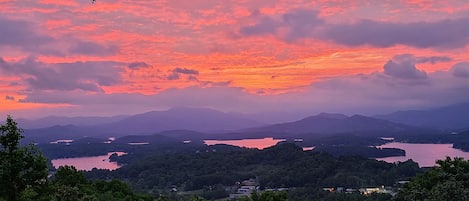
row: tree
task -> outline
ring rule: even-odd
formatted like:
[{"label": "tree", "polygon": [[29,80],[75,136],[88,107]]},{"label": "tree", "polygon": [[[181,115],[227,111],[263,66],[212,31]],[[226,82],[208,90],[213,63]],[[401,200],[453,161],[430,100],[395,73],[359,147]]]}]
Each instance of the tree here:
[{"label": "tree", "polygon": [[192,196],[190,199],[190,201],[206,201],[206,200],[198,196]]},{"label": "tree", "polygon": [[71,187],[78,187],[76,186],[87,184],[87,181],[83,174],[77,170],[74,166],[69,166],[65,165],[67,166],[61,166],[57,171],[54,176],[53,184],[58,185],[63,185]]},{"label": "tree", "polygon": [[283,191],[265,191],[261,193],[257,193],[255,190],[251,195],[251,197],[243,197],[242,196],[241,201],[284,201],[288,200],[287,195],[287,193]]},{"label": "tree", "polygon": [[38,150],[35,146],[31,144],[27,146],[20,146],[20,140],[24,137],[22,134],[23,130],[17,127],[17,123],[13,120],[11,116],[7,116],[6,122],[0,125],[0,197],[9,201],[18,201],[23,191],[29,195],[35,195],[39,196],[42,187],[46,186],[47,182],[47,176],[48,172],[47,161]]},{"label": "tree", "polygon": [[448,157],[444,160],[438,160],[437,162],[438,166],[418,176],[404,186],[396,198],[397,201],[405,201],[410,200],[414,201],[425,200],[443,200],[464,201],[469,200],[469,161],[467,161],[462,158],[456,158],[452,159]]}]

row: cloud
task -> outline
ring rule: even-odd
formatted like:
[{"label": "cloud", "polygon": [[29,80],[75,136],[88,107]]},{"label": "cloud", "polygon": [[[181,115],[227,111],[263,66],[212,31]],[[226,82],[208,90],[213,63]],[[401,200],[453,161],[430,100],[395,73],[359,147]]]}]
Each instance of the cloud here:
[{"label": "cloud", "polygon": [[5,100],[15,100],[15,97],[13,96],[7,96],[9,95],[5,96]]},{"label": "cloud", "polygon": [[70,48],[70,53],[75,54],[85,55],[104,56],[113,55],[117,53],[120,49],[116,46],[112,45],[107,46],[93,42],[83,41],[79,41]]},{"label": "cloud", "polygon": [[324,24],[324,20],[318,17],[318,12],[313,10],[301,9],[297,9],[289,12],[281,16],[264,16],[256,23],[252,25],[245,26],[240,28],[240,33],[245,36],[264,35],[276,35],[288,42],[292,42],[298,39],[312,37],[317,28]]},{"label": "cloud", "polygon": [[147,68],[152,66],[144,62],[131,62],[133,63],[129,63],[127,67],[131,69],[133,69],[136,70],[134,69]]},{"label": "cloud", "polygon": [[220,87],[226,87],[230,86],[231,83],[232,85],[232,81],[230,80],[228,81],[217,82],[209,81],[201,81],[199,82],[200,86],[205,87],[213,87],[211,86]]},{"label": "cloud", "polygon": [[415,65],[417,62],[417,58],[411,55],[398,55],[394,57],[393,58],[393,59],[388,61],[384,66],[384,74],[397,78],[406,79],[423,79],[427,78],[427,75],[425,71],[419,70],[417,69]]},{"label": "cloud", "polygon": [[453,76],[461,78],[469,78],[469,62],[462,62],[454,65],[451,70],[453,75]]},{"label": "cloud", "polygon": [[171,73],[165,77],[168,80],[179,80],[181,76],[181,74],[183,75],[187,75],[187,80],[192,81],[198,81],[197,77],[195,76],[199,75],[199,71],[191,69],[183,68],[181,68],[177,67],[179,68],[175,68],[169,72]]},{"label": "cloud", "polygon": [[[19,101],[26,102],[57,104],[55,103],[68,104],[85,107],[99,105],[106,107],[120,107],[126,105],[133,109],[140,107],[152,108],[161,107],[165,108],[180,106],[208,107],[212,106],[223,108],[228,105],[232,105],[233,108],[240,107],[244,107],[243,104],[249,103],[248,98],[253,101],[257,98],[255,95],[243,92],[243,88],[227,87],[211,87],[207,88],[201,87],[190,87],[182,89],[168,89],[158,94],[150,95],[144,95],[137,93],[119,93],[109,94],[101,93],[87,94],[84,91],[78,92],[65,91],[60,93],[56,92],[44,91],[24,92],[25,98]],[[245,105],[247,108],[250,104]]]},{"label": "cloud", "polygon": [[3,27],[0,30],[0,45],[16,46],[27,47],[41,45],[49,42],[53,40],[51,37],[37,33],[32,24],[25,21],[8,19],[0,16],[0,27]]},{"label": "cloud", "polygon": [[288,41],[293,41],[300,38],[310,37],[316,30],[320,26],[324,24],[324,20],[318,17],[318,12],[309,10],[302,9],[298,9],[283,15],[282,19],[284,23],[288,26],[289,30],[284,38]]},{"label": "cloud", "polygon": [[377,47],[388,47],[400,44],[418,48],[461,48],[466,46],[469,41],[469,18],[456,19],[444,20],[433,22],[417,22],[409,23],[383,22],[367,20],[362,20],[355,23],[330,25],[326,26],[321,38],[327,39],[343,45],[352,46],[369,45]]},{"label": "cloud", "polygon": [[36,55],[43,55],[64,56],[68,54],[77,55],[84,55],[107,56],[116,54],[120,49],[114,45],[106,45],[94,42],[95,41],[84,41],[69,35],[54,37],[40,31],[43,28],[38,28],[36,24],[29,21],[10,19],[0,15],[0,39],[0,46],[18,48],[23,51]]},{"label": "cloud", "polygon": [[176,73],[178,73],[192,75],[197,75],[200,73],[196,70],[195,70],[184,68],[176,68],[171,72]]},{"label": "cloud", "polygon": [[462,48],[469,44],[469,18],[451,19],[429,22],[416,22],[408,23],[365,20],[361,20],[350,23],[339,23],[335,24],[326,22],[325,19],[319,17],[317,11],[304,9],[295,9],[281,16],[275,15],[269,15],[258,17],[257,22],[252,25],[247,25],[240,28],[239,32],[242,36],[265,35],[274,35],[287,42],[293,42],[302,39],[320,39],[332,41],[338,44],[354,47],[359,46],[368,45],[376,47],[390,47],[396,45],[405,45],[418,48]]},{"label": "cloud", "polygon": [[24,79],[22,84],[27,86],[27,90],[55,90],[62,91],[79,89],[85,91],[92,91],[96,92],[103,91],[102,86],[108,86],[115,85],[121,82],[120,74],[121,70],[121,63],[109,61],[97,62],[84,62],[62,63],[54,63],[50,64],[39,62],[33,57],[29,57],[18,62],[7,63],[9,62],[0,63],[0,71],[9,76],[18,76]]},{"label": "cloud", "polygon": [[[368,74],[364,74],[331,78],[316,82],[300,91],[290,92],[274,95],[265,95],[261,89],[256,94],[248,93],[242,88],[225,85],[196,86],[180,89],[169,89],[155,95],[144,95],[136,93],[122,93],[110,94],[100,93],[88,94],[84,91],[73,92],[69,91],[58,92],[38,91],[24,92],[25,99],[19,101],[24,102],[31,102],[53,104],[61,103],[74,105],[74,107],[66,109],[72,112],[82,111],[103,112],[116,111],[115,108],[127,108],[128,111],[119,110],[120,113],[153,110],[158,108],[163,109],[180,106],[199,107],[206,107],[226,111],[232,111],[250,113],[269,111],[282,111],[306,115],[310,115],[320,112],[332,112],[374,114],[404,109],[441,106],[461,102],[469,101],[467,94],[469,90],[469,79],[454,79],[454,69],[467,69],[467,63],[457,64],[449,71],[439,71],[428,73],[422,70],[416,73],[425,73],[426,84],[411,82],[402,82],[402,76],[414,75],[414,63],[407,64],[400,57],[391,60],[395,65],[404,66],[411,69],[410,73],[406,70],[398,72],[399,77],[387,75],[386,69]],[[468,74],[458,74],[459,76]]]},{"label": "cloud", "polygon": [[194,81],[198,82],[199,81],[197,77],[192,75],[190,75],[190,77],[189,75],[187,79],[190,81]]},{"label": "cloud", "polygon": [[240,33],[247,36],[257,35],[272,34],[276,33],[277,29],[278,28],[283,24],[281,21],[277,21],[273,19],[268,17],[264,17],[257,23],[253,25],[250,25],[242,27],[241,26]]},{"label": "cloud", "polygon": [[430,57],[417,57],[416,59],[416,63],[428,63],[435,64],[441,62],[449,62],[453,60],[451,57],[443,56],[432,56]]},{"label": "cloud", "polygon": [[393,60],[404,61],[406,61],[417,64],[425,63],[429,63],[434,64],[444,62],[449,62],[453,60],[451,57],[445,56],[416,56],[412,54],[398,54],[393,57]]},{"label": "cloud", "polygon": [[15,47],[19,48],[26,51],[30,51],[41,52],[47,54],[52,54],[59,55],[61,54],[57,51],[44,46],[54,41],[52,37],[39,33],[36,29],[32,23],[26,21],[9,19],[2,16],[0,16],[0,27],[2,27],[0,30],[0,46]]},{"label": "cloud", "polygon": [[178,73],[173,73],[175,72],[171,73],[165,78],[168,80],[178,80],[180,77]]}]

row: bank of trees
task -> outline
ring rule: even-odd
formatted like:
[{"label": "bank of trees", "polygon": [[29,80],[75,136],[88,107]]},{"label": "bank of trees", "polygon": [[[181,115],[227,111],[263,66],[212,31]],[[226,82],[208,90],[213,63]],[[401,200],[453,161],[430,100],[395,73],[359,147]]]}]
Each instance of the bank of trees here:
[{"label": "bank of trees", "polygon": [[33,145],[24,146],[20,146],[20,141],[22,137],[22,130],[18,127],[16,122],[9,116],[8,116],[5,123],[0,126],[0,189],[0,199],[11,201],[21,200],[25,193],[29,195],[42,193],[47,183],[47,173],[48,175],[47,161]]},{"label": "bank of trees", "polygon": [[462,158],[456,158],[452,159],[448,157],[446,159],[437,161],[437,166],[426,172],[416,177],[410,182],[405,185],[396,197],[396,201],[437,201],[441,200],[464,201],[469,200],[469,161],[465,160]]},{"label": "bank of trees", "polygon": [[149,195],[137,194],[132,191],[127,184],[117,180],[107,181],[100,180],[92,181],[87,180],[82,173],[78,171],[73,167],[67,166],[59,168],[56,173],[49,177],[49,168],[47,164],[47,160],[36,148],[33,144],[22,146],[19,141],[23,138],[22,131],[14,120],[9,115],[4,124],[0,124],[0,201],[100,201],[107,201],[111,200],[118,201],[131,201],[136,200],[149,201],[154,199]]},{"label": "bank of trees", "polygon": [[[133,161],[115,171],[95,170],[87,173],[88,177],[94,179],[117,178],[127,181],[133,188],[147,191],[157,194],[168,192],[175,185],[179,191],[209,191],[206,189],[222,189],[233,186],[238,182],[251,178],[257,178],[261,188],[270,188],[293,187],[299,188],[308,187],[319,189],[326,187],[349,187],[354,188],[387,185],[393,185],[396,181],[413,177],[421,170],[415,162],[409,161],[397,164],[391,164],[370,159],[352,156],[334,157],[325,153],[305,152],[299,147],[291,143],[284,143],[273,147],[262,150],[234,148],[230,146],[214,146],[191,152],[153,152],[140,155],[128,154],[117,159],[119,161]],[[211,192],[205,192],[207,196]]]},{"label": "bank of trees", "polygon": [[[177,152],[149,153],[144,156],[128,155],[117,160],[130,161],[131,163],[116,171],[95,170],[86,174],[94,180],[86,179],[83,173],[70,166],[61,167],[54,173],[50,173],[46,158],[32,145],[21,145],[22,131],[9,115],[5,122],[0,125],[0,201],[97,201],[106,200],[127,201],[140,200],[145,201],[156,200],[160,201],[179,200],[202,201],[202,196],[208,199],[215,199],[227,193],[224,187],[233,185],[237,182],[249,178],[257,178],[262,188],[297,187],[287,192],[268,192],[256,193],[249,198],[242,198],[247,201],[322,200],[360,200],[375,201],[390,200],[389,195],[379,194],[364,196],[360,194],[329,193],[322,191],[322,187],[358,187],[383,185],[392,185],[396,180],[412,178],[420,171],[416,163],[409,161],[397,164],[391,164],[370,159],[350,156],[336,157],[321,153],[303,152],[300,147],[293,144],[284,143],[264,150],[244,149],[227,146],[206,147],[206,150]],[[416,177],[412,181],[405,185],[394,199],[398,201],[417,200],[469,200],[469,162],[461,158],[448,159],[437,162],[438,166]],[[197,196],[187,196],[181,199],[175,194],[164,194],[163,190],[175,186],[181,190],[197,190],[202,193]],[[157,196],[135,193],[123,180],[130,182],[134,188]]]}]

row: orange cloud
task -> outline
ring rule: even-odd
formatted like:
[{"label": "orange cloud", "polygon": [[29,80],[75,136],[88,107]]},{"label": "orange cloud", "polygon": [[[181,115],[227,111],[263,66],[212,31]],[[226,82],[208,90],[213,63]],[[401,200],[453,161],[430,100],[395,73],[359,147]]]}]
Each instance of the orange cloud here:
[{"label": "orange cloud", "polygon": [[[64,63],[89,62],[115,62],[120,64],[118,74],[120,82],[99,86],[103,94],[128,93],[139,93],[147,95],[159,94],[169,89],[182,89],[192,87],[209,88],[218,85],[240,88],[246,92],[265,96],[284,93],[302,91],[312,84],[329,79],[383,71],[383,65],[397,54],[411,54],[417,57],[432,56],[445,56],[453,58],[451,62],[431,63],[420,63],[415,66],[428,72],[447,71],[454,63],[469,61],[468,47],[448,39],[450,45],[458,44],[458,48],[437,48],[414,45],[405,39],[379,47],[380,40],[370,42],[378,33],[370,34],[357,32],[341,35],[346,42],[325,37],[309,37],[311,33],[301,29],[314,23],[317,32],[325,31],[328,26],[351,25],[366,19],[378,26],[400,25],[411,22],[433,23],[451,19],[468,18],[469,3],[458,1],[446,3],[438,1],[407,1],[361,2],[341,0],[305,2],[300,0],[244,1],[227,0],[222,2],[209,0],[179,1],[99,1],[93,5],[86,1],[61,1],[43,0],[32,3],[0,0],[0,10],[5,16],[0,16],[0,25],[7,26],[12,20],[22,21],[34,28],[16,31],[29,35],[37,35],[38,40],[45,41],[12,44],[13,36],[8,40],[0,40],[0,57],[9,62],[21,60],[32,56],[39,62],[58,68]],[[5,75],[0,72],[0,89],[1,109],[10,108],[22,109],[44,107],[45,104],[19,103],[20,99],[25,98],[26,86],[12,86],[7,83],[19,78]],[[295,20],[284,15],[299,10],[315,12],[302,16],[312,18]],[[258,25],[263,34],[243,35],[240,30],[244,27]],[[195,70],[199,74],[172,74],[175,68]],[[127,68],[133,62],[144,62],[147,66],[140,68]],[[350,38],[361,36],[357,44],[350,42]],[[408,26],[397,26],[405,31]],[[456,34],[459,30],[447,30]],[[397,32],[389,35],[398,35],[403,33]],[[293,39],[286,40],[290,34]]]}]

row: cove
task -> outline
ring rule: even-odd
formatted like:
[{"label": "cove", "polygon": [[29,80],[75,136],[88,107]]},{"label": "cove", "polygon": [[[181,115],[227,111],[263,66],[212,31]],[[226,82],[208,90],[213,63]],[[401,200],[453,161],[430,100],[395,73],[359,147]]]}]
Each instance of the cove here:
[{"label": "cove", "polygon": [[114,170],[120,168],[121,166],[115,162],[113,162],[109,161],[109,157],[113,154],[115,153],[119,156],[126,154],[127,153],[121,152],[110,152],[105,155],[89,157],[83,157],[67,158],[55,159],[51,161],[53,165],[55,168],[59,168],[61,166],[70,165],[68,166],[73,166],[78,170],[83,170],[88,171],[94,169],[92,168],[103,169]]},{"label": "cove", "polygon": [[435,160],[444,160],[448,156],[452,158],[457,157],[461,157],[469,160],[469,152],[465,152],[458,149],[453,148],[451,144],[420,144],[408,143],[392,142],[376,147],[379,148],[397,148],[402,149],[406,151],[406,156],[388,157],[380,158],[376,158],[376,160],[381,160],[392,163],[399,161],[405,161],[411,159],[419,164],[420,167],[431,167],[436,165]]}]

